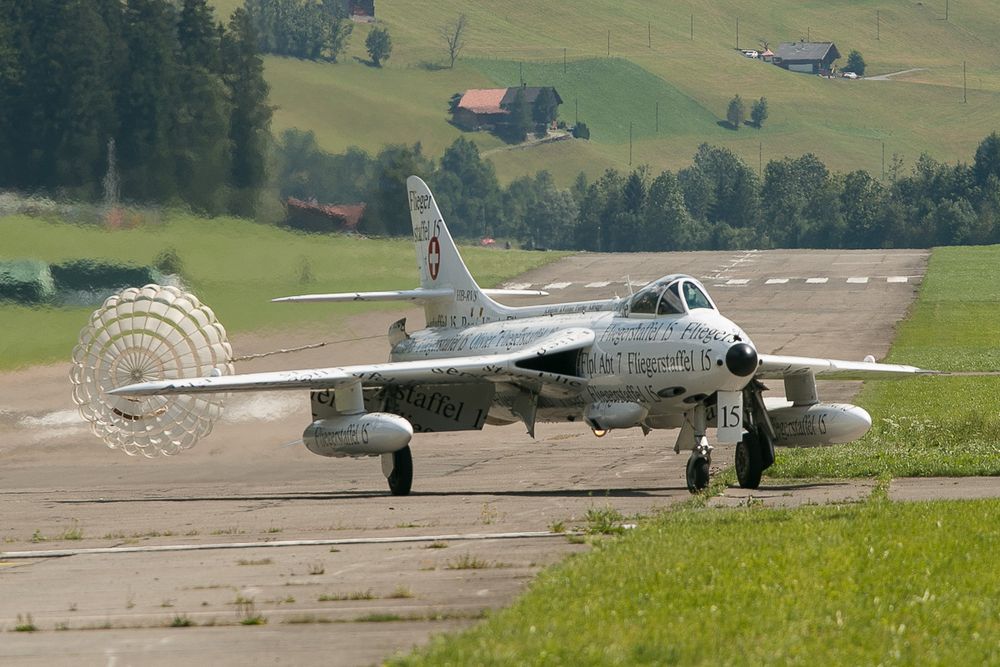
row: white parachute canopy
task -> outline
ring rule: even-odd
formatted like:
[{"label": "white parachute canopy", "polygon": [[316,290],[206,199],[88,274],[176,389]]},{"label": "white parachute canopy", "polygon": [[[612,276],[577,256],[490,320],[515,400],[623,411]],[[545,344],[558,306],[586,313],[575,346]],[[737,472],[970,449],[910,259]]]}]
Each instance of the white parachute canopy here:
[{"label": "white parachute canopy", "polygon": [[192,295],[173,287],[150,284],[141,288],[128,288],[110,297],[92,314],[89,324],[81,330],[78,344],[74,349],[70,376],[73,386],[73,399],[85,419],[91,423],[94,433],[110,447],[120,449],[130,455],[141,454],[148,457],[175,454],[192,446],[211,431],[213,424],[221,415],[225,396],[212,394],[130,398],[108,395],[106,391],[138,382],[233,374],[232,351],[225,330],[211,309]]}]

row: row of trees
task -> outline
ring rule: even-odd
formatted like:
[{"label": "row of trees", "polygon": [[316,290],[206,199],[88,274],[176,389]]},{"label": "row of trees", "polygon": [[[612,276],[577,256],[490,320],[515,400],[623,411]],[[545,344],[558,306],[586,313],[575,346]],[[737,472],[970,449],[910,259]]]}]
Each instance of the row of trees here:
[{"label": "row of trees", "polygon": [[482,159],[474,143],[459,137],[436,162],[423,154],[420,146],[388,146],[374,158],[355,148],[339,156],[321,152],[311,134],[291,129],[279,141],[281,195],[344,202],[366,201],[369,205],[361,231],[408,236],[410,227],[403,182],[410,173],[424,177],[430,184],[452,232],[459,237],[497,236],[519,240],[525,246],[600,251],[648,251],[788,247],[851,248],[909,247],[1000,242],[1000,135],[992,134],[979,145],[973,164],[947,165],[923,155],[908,175],[896,160],[887,180],[879,180],[863,170],[832,174],[814,154],[768,162],[762,178],[728,149],[702,144],[688,168],[654,174],[645,167],[626,173],[610,169],[590,184],[582,173],[570,188],[558,188],[548,171],[517,179],[502,189],[490,161]]},{"label": "row of trees", "polygon": [[[237,9],[227,27],[216,23],[207,0],[79,0],[69,3],[60,0],[0,1],[0,187],[55,191],[88,198],[99,196],[104,182],[131,200],[166,202],[181,200],[211,214],[225,210],[252,215],[259,190],[266,182],[265,166],[271,115],[255,31],[246,12]],[[117,174],[108,174],[111,140],[117,145]]]},{"label": "row of trees", "polygon": [[323,59],[335,62],[344,50],[353,29],[353,24],[348,15],[343,0],[246,0],[245,7],[257,32],[260,52],[313,60]]}]

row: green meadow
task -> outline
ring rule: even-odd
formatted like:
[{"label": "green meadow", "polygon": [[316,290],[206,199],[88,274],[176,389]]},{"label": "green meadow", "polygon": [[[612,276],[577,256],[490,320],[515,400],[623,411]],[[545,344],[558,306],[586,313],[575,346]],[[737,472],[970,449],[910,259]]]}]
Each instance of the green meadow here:
[{"label": "green meadow", "polygon": [[[730,147],[754,167],[759,161],[812,152],[837,172],[862,168],[881,176],[883,142],[888,165],[897,153],[909,167],[922,151],[944,161],[970,161],[980,140],[997,128],[1000,99],[1000,55],[993,37],[1000,32],[1000,5],[990,0],[966,0],[949,4],[948,21],[944,20],[944,0],[810,3],[787,0],[759,3],[683,0],[669,3],[581,1],[537,4],[500,0],[486,5],[459,0],[429,3],[404,0],[377,5],[378,19],[393,37],[393,53],[382,70],[367,66],[363,43],[370,26],[358,23],[340,63],[314,63],[274,57],[265,58],[275,111],[274,130],[296,127],[315,130],[323,148],[337,153],[354,144],[374,153],[385,143],[418,141],[435,157],[461,133],[448,122],[447,101],[453,93],[475,87],[518,84],[522,77],[530,85],[555,85],[564,99],[560,117],[572,122],[577,114],[592,130],[592,140],[510,149],[485,132],[469,134],[491,156],[503,181],[544,168],[551,170],[561,184],[568,184],[582,169],[593,179],[608,167],[629,168],[628,125],[633,125],[632,167],[645,163],[656,169],[686,167],[700,142]],[[743,56],[735,50],[737,18],[741,48],[805,39],[834,41],[842,53],[841,67],[852,48],[863,52],[870,75],[917,70],[889,81],[844,81],[797,74]],[[735,93],[749,101],[764,96],[769,100],[770,115],[763,129],[729,130],[717,124]],[[442,67],[446,57],[438,30],[463,12],[470,19],[466,46],[454,70]],[[216,1],[221,13],[230,12],[237,2]],[[660,102],[660,131],[655,130],[655,103]]]},{"label": "green meadow", "polygon": [[[271,304],[270,298],[304,293],[412,288],[418,284],[417,263],[412,241],[303,234],[232,218],[207,219],[179,213],[166,213],[160,222],[150,222],[137,227],[113,231],[22,216],[0,217],[0,238],[4,239],[2,258],[34,258],[52,262],[80,258],[108,259],[148,266],[161,251],[173,248],[181,258],[188,287],[212,308],[230,332],[318,324],[335,329],[340,318],[369,310],[399,308],[399,304]],[[24,307],[0,301],[0,370],[67,359],[93,307]],[[558,253],[493,250],[472,247],[461,250],[476,280],[486,287],[562,256]]]},{"label": "green meadow", "polygon": [[[867,436],[855,443],[825,448],[780,451],[776,464],[764,474],[768,477],[825,477],[971,475],[1000,475],[1000,375],[930,376],[926,377],[867,383],[857,401],[872,413],[874,426]],[[936,248],[933,252],[929,268],[910,317],[901,324],[887,360],[943,371],[966,372],[1000,372],[1000,246]]]},{"label": "green meadow", "polygon": [[619,539],[595,542],[592,550],[543,571],[524,596],[465,633],[435,638],[429,647],[389,663],[399,665],[758,665],[995,664],[1000,658],[1000,598],[994,563],[1000,535],[993,527],[1000,518],[1000,500],[892,504],[879,493],[865,503],[847,506],[809,506],[795,510],[748,508],[708,510],[689,507],[662,512]]}]

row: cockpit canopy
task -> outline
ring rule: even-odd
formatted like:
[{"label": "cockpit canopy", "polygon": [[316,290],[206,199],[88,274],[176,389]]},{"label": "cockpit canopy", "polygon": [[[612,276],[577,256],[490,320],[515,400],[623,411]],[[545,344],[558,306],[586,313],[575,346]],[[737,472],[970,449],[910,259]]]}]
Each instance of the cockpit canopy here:
[{"label": "cockpit canopy", "polygon": [[682,275],[670,275],[653,282],[636,292],[628,302],[627,316],[651,317],[674,314],[682,314],[698,309],[717,310],[700,283],[691,277]]}]

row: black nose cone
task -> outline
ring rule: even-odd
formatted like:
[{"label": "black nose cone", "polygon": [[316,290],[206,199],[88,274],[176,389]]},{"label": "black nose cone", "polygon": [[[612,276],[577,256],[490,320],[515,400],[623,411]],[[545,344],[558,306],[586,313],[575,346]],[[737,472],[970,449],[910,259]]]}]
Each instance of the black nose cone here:
[{"label": "black nose cone", "polygon": [[736,343],[730,347],[726,355],[725,362],[729,371],[735,375],[741,377],[745,377],[754,373],[758,365],[758,358],[755,348],[746,343]]}]

